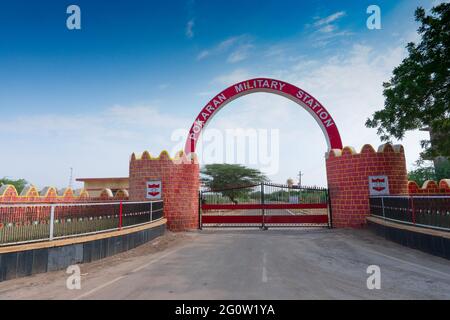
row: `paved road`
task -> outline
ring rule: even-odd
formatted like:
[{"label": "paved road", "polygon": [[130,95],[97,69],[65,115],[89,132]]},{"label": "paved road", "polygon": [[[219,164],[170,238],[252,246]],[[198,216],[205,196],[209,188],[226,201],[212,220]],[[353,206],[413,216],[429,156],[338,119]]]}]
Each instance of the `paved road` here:
[{"label": "paved road", "polygon": [[[189,233],[169,234],[132,251],[90,264],[81,265],[82,290],[67,290],[65,282],[68,275],[63,271],[39,275],[0,283],[0,298],[5,299],[29,298],[34,299],[354,299],[450,299],[450,262],[446,260],[398,245],[378,237],[365,230],[330,230],[326,229],[288,230],[215,230]],[[366,286],[366,267],[374,264],[381,268],[381,290],[369,290]]]}]

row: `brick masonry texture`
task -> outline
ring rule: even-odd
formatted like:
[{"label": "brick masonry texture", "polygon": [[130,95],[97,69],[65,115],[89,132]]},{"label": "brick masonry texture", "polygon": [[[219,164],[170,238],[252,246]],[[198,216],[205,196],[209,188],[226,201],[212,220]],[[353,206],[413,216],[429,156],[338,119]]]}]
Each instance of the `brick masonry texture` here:
[{"label": "brick masonry texture", "polygon": [[115,201],[128,200],[128,192],[125,190],[118,190],[114,196],[110,189],[104,189],[99,197],[91,197],[88,192],[84,189],[77,190],[75,191],[70,188],[66,188],[58,191],[55,187],[46,187],[39,191],[32,185],[24,188],[19,195],[17,191],[13,185],[4,185],[0,187],[0,204],[17,203],[71,203],[97,201]]},{"label": "brick masonry texture", "polygon": [[130,161],[129,178],[129,199],[132,201],[139,201],[146,200],[146,182],[149,180],[162,180],[162,191],[164,203],[164,214],[167,221],[167,226],[170,231],[179,231],[190,230],[198,228],[199,219],[198,214],[198,193],[200,184],[199,179],[199,167],[195,159],[187,159],[182,153],[178,153],[174,159],[171,159],[166,151],[163,151],[158,158],[152,158],[148,152],[144,152],[139,159],[133,154]]},{"label": "brick masonry texture", "polygon": [[352,148],[346,147],[341,150],[332,150],[327,154],[326,165],[328,184],[330,193],[333,223],[333,227],[350,227],[357,228],[366,225],[366,218],[369,214],[369,193],[368,176],[384,175],[388,176],[389,184],[390,194],[408,194],[408,186],[406,164],[403,146],[393,146],[389,144],[385,144],[380,146],[377,152],[369,145],[363,145],[360,153],[356,153]]},{"label": "brick masonry texture", "polygon": [[65,203],[70,202],[84,202],[93,200],[86,190],[81,190],[73,191],[70,187],[59,191],[53,187],[46,187],[39,192],[35,186],[26,186],[19,195],[17,191],[13,185],[3,185],[0,189],[0,203],[57,203],[61,202]]},{"label": "brick masonry texture", "polygon": [[408,184],[408,191],[410,195],[418,194],[433,195],[450,195],[450,179],[443,179],[438,183],[435,181],[430,180],[426,181],[425,181],[422,187],[419,187],[417,183],[413,181],[409,181]]}]

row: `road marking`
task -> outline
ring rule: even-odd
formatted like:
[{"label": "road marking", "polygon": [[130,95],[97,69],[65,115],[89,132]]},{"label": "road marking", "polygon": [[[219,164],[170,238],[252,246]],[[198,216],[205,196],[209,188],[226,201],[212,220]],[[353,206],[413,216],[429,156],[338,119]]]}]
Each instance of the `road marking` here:
[{"label": "road marking", "polygon": [[[124,278],[125,278],[125,275],[116,278],[97,287],[73,299],[74,300],[78,300],[86,297]],[[183,246],[181,247],[176,249],[168,252],[158,257],[143,265],[132,270],[131,273],[135,273],[145,268],[154,263],[159,261],[164,258],[170,255],[183,248],[185,247]]]},{"label": "road marking", "polygon": [[174,250],[173,250],[166,253],[143,265],[132,270],[131,272],[134,273],[139,271],[158,261],[171,254],[172,254],[177,251],[181,249],[179,248]]},{"label": "road marking", "polygon": [[352,246],[366,251],[372,254],[378,255],[405,264],[412,266],[416,268],[420,268],[424,270],[429,271],[444,277],[450,279],[450,274],[437,270],[418,264],[404,260],[385,254],[366,248],[365,247],[353,244],[349,244]]},{"label": "road marking", "polygon": [[95,288],[73,299],[74,300],[79,300],[92,294],[120,280],[126,276],[120,276],[116,278]]},{"label": "road marking", "polygon": [[402,263],[407,264],[414,267],[423,269],[440,275],[450,279],[450,274],[424,266],[411,262],[407,261],[381,253],[370,250],[366,250],[368,251],[375,254],[394,260]]},{"label": "road marking", "polygon": [[263,255],[263,259],[262,276],[262,282],[265,283],[268,281],[266,266],[266,254],[264,251]]}]

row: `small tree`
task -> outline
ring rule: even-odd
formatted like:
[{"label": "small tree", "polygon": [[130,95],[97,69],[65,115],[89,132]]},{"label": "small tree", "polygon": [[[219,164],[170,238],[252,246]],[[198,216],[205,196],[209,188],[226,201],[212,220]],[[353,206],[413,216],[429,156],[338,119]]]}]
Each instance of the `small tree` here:
[{"label": "small tree", "polygon": [[0,179],[0,187],[3,185],[13,185],[16,189],[19,195],[28,183],[25,179],[17,179],[17,180],[5,178]]},{"label": "small tree", "polygon": [[229,198],[232,202],[237,203],[237,198],[248,198],[249,194],[253,191],[251,188],[234,189],[228,190],[222,190],[238,187],[243,187],[257,184],[268,181],[267,177],[258,170],[250,168],[237,164],[208,164],[203,167],[201,171],[201,179],[203,184],[211,190],[221,190],[222,195]]}]

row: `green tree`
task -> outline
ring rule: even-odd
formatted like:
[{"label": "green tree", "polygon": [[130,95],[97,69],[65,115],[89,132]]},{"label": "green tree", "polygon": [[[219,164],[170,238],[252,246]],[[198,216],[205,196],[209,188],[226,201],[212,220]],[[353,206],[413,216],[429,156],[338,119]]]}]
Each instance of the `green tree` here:
[{"label": "green tree", "polygon": [[[267,177],[258,170],[250,168],[237,164],[208,164],[203,167],[201,171],[201,180],[204,185],[211,190],[220,190],[253,185],[268,181]],[[222,195],[229,198],[232,202],[237,203],[237,199],[242,198],[248,198],[249,194],[253,191],[251,188],[243,188],[241,189],[225,190],[220,192]]]},{"label": "green tree", "polygon": [[383,110],[377,111],[366,122],[366,126],[372,128],[378,128],[378,133],[383,141],[388,141],[393,137],[401,140],[407,130],[424,129],[430,131],[430,140],[424,140],[421,144],[424,151],[421,155],[421,159],[432,159],[439,156],[450,158],[450,69],[450,3],[443,3],[431,9],[431,14],[427,15],[424,9],[420,7],[416,9],[415,14],[416,19],[420,24],[418,31],[421,37],[420,43],[407,43],[408,55],[399,66],[394,69],[393,75],[389,81],[383,84],[384,88],[385,104]]},{"label": "green tree", "polygon": [[435,176],[434,167],[432,166],[420,166],[415,169],[408,172],[408,180],[410,181],[414,181],[421,187],[425,181],[430,180],[435,180]]},{"label": "green tree", "polygon": [[16,189],[19,195],[28,183],[25,179],[21,179],[13,180],[15,179],[10,179],[3,177],[5,178],[0,179],[0,187],[3,185],[13,185]]},{"label": "green tree", "polygon": [[408,172],[408,180],[416,182],[421,187],[426,180],[433,180],[438,182],[442,179],[446,179],[446,178],[450,177],[450,162],[446,162],[439,166],[435,168],[433,165],[425,163],[424,161],[417,161],[415,169]]}]

